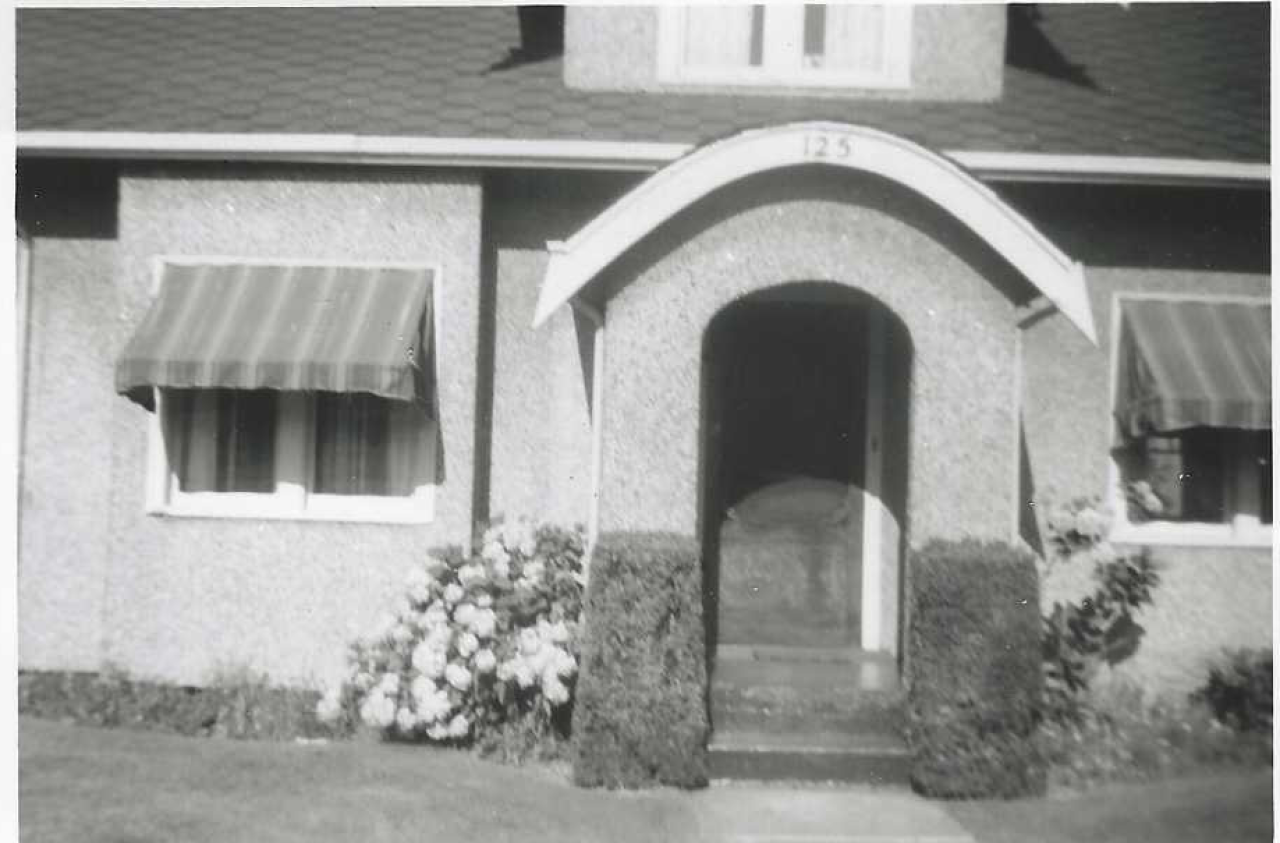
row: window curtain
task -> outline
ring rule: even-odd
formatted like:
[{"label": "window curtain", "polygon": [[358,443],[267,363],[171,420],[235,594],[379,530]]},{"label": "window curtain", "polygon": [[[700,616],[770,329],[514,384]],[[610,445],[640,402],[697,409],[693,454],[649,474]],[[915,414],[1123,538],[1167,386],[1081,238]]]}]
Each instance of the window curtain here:
[{"label": "window curtain", "polygon": [[712,6],[688,6],[685,12],[685,64],[696,67],[748,67],[751,63],[754,7],[750,5]]},{"label": "window curtain", "polygon": [[851,5],[826,5],[824,57],[821,67],[829,69],[867,71],[878,71],[883,69],[885,64],[885,10],[882,6],[857,4]]},{"label": "window curtain", "polygon": [[319,494],[409,496],[427,474],[428,438],[430,429],[420,408],[409,402],[390,401],[365,394],[318,393],[316,400],[314,491]]},{"label": "window curtain", "polygon": [[274,446],[276,422],[276,395],[270,391],[212,390],[168,390],[165,395],[165,423],[172,434],[165,437],[170,464],[177,477],[180,489],[185,492],[238,492],[269,493],[274,490]]}]

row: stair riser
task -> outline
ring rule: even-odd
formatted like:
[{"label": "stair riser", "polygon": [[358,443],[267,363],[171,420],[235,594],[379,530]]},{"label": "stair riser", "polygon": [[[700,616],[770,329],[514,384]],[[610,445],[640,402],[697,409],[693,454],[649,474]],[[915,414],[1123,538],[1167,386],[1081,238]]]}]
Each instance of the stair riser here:
[{"label": "stair riser", "polygon": [[773,751],[729,750],[712,747],[709,757],[711,778],[765,780],[836,781],[865,784],[903,786],[908,784],[910,769],[910,757],[903,754],[866,754],[816,753]]},{"label": "stair riser", "polygon": [[711,711],[712,728],[723,731],[770,731],[781,734],[803,734],[815,732],[846,732],[852,734],[870,734],[901,735],[905,724],[902,709],[866,709],[848,713],[812,712],[717,705],[713,703]]}]

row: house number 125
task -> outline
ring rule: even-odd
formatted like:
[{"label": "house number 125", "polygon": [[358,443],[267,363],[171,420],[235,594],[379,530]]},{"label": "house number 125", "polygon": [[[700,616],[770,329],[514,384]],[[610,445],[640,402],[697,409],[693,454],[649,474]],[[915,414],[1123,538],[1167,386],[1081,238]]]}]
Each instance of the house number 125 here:
[{"label": "house number 125", "polygon": [[852,142],[849,137],[840,135],[808,134],[804,136],[804,157],[814,159],[846,159],[852,154]]}]

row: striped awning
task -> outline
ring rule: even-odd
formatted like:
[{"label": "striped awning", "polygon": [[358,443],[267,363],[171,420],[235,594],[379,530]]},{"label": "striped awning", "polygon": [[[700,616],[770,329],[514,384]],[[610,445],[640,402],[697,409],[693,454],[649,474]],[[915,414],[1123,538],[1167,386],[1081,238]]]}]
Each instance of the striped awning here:
[{"label": "striped awning", "polygon": [[151,409],[153,387],[302,390],[369,393],[391,399],[420,402],[428,411],[434,406],[431,347],[433,270],[425,267],[374,266],[165,263],[157,296],[118,360],[115,375],[116,391]]},{"label": "striped awning", "polygon": [[1131,437],[1170,432],[1196,427],[1207,427],[1263,430],[1271,428],[1271,356],[1270,303],[1263,301],[1122,299],[1118,374],[1115,410],[1122,432]]}]

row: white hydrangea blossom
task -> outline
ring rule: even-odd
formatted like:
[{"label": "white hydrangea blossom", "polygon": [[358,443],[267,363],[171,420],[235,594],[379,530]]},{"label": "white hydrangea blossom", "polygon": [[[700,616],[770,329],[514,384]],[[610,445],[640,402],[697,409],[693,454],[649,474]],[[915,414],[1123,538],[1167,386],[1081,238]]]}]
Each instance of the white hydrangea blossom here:
[{"label": "white hydrangea blossom", "polygon": [[448,683],[459,691],[466,691],[472,685],[472,674],[466,667],[455,662],[450,662],[445,669],[445,678]]},{"label": "white hydrangea blossom", "polygon": [[456,645],[458,652],[462,657],[467,658],[476,652],[479,648],[479,640],[476,635],[470,632],[466,632],[459,636],[457,640]]},{"label": "white hydrangea blossom", "polygon": [[424,676],[433,679],[438,679],[443,675],[447,662],[446,652],[434,646],[425,638],[414,650],[411,659],[414,669]]},{"label": "white hydrangea blossom", "polygon": [[329,686],[318,701],[316,708],[316,716],[321,722],[330,723],[335,722],[342,713],[341,698],[341,688],[337,686]]},{"label": "white hydrangea blossom", "polygon": [[360,713],[362,721],[372,727],[382,729],[389,728],[395,720],[396,714],[396,705],[393,697],[383,692],[380,686],[367,696],[361,707]]},{"label": "white hydrangea blossom", "polygon": [[473,660],[473,665],[478,673],[483,674],[487,674],[494,671],[496,666],[496,657],[494,653],[491,649],[486,648],[478,651]]},{"label": "white hydrangea blossom", "polygon": [[451,583],[443,590],[443,598],[446,604],[451,606],[459,602],[465,595],[464,589],[459,585],[455,583]]},{"label": "white hydrangea blossom", "polygon": [[419,722],[426,724],[435,723],[447,717],[452,708],[447,692],[425,677],[420,677],[411,684],[411,690]]}]

